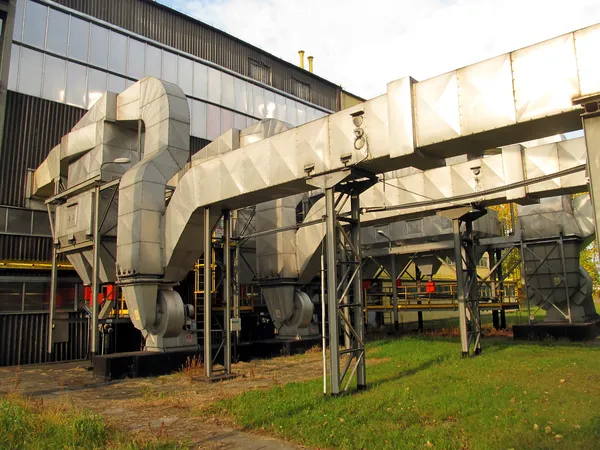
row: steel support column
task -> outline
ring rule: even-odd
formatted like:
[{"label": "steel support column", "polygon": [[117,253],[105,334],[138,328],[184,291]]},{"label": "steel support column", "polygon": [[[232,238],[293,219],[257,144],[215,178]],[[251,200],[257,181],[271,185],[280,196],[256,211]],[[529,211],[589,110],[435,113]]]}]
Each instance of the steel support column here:
[{"label": "steel support column", "polygon": [[212,342],[211,338],[212,318],[211,288],[212,286],[211,270],[212,244],[212,233],[209,207],[204,207],[204,262],[203,272],[204,290],[204,345],[204,373],[207,378],[212,377]]},{"label": "steel support column", "polygon": [[225,299],[224,326],[225,339],[224,364],[225,372],[227,375],[231,373],[231,333],[230,329],[231,325],[231,301],[232,297],[231,260],[231,250],[230,246],[231,242],[231,226],[230,211],[225,210],[223,214],[224,224],[224,249],[225,281],[224,292]]},{"label": "steel support column", "polygon": [[[461,341],[462,355],[469,356],[481,353],[481,328],[479,306],[477,278],[477,262],[475,258],[475,247],[472,222],[486,213],[481,211],[473,212],[466,212],[460,211],[452,219],[454,240],[457,283],[457,298],[459,314],[459,325]],[[464,221],[465,227],[464,235],[461,230],[461,225]]]},{"label": "steel support column", "polygon": [[53,334],[55,311],[56,297],[57,285],[57,250],[56,246],[53,241],[52,254],[51,283],[50,290],[49,320],[48,323],[48,345],[47,352],[51,355],[53,352],[54,343]]},{"label": "steel support column", "polygon": [[100,185],[96,184],[94,191],[94,209],[93,232],[93,256],[92,279],[92,306],[91,304],[92,318],[90,344],[91,357],[92,361],[98,350],[99,337],[98,322],[98,296],[100,287],[99,272],[99,249],[101,244],[100,229]]},{"label": "steel support column", "polygon": [[[398,297],[397,282],[396,259],[396,255],[390,253],[391,263],[391,269],[392,293],[393,311],[394,327],[397,331],[399,328],[399,318]],[[391,241],[390,243],[390,250],[391,248]]]},{"label": "steel support column", "polygon": [[[335,396],[343,391],[347,391],[356,373],[357,389],[366,389],[364,306],[361,271],[362,263],[360,248],[360,204],[359,195],[374,184],[378,180],[369,174],[359,173],[341,174],[339,181],[326,182],[319,186],[325,189],[326,211],[325,223],[326,239],[326,296],[329,326],[330,370],[330,394]],[[351,212],[350,217],[339,215],[349,197],[351,201]],[[340,350],[340,331],[344,331],[345,339],[348,344],[344,350]]]},{"label": "steel support column", "polygon": [[[354,280],[353,291],[354,296],[353,300],[354,304],[354,328],[356,332],[356,339],[353,340],[354,347],[358,353],[362,352],[362,359],[360,356],[357,362],[357,390],[366,389],[366,359],[364,343],[365,339],[364,310],[364,303],[362,283],[362,271],[359,266],[357,274]],[[359,253],[361,248],[360,237],[360,199],[358,194],[351,195],[351,215],[353,222],[351,225],[351,236],[352,244]],[[361,262],[360,252],[357,259]],[[396,313],[397,315],[397,295],[396,297]],[[396,315],[396,327],[398,324]],[[393,271],[395,275],[395,269]]]},{"label": "steel support column", "polygon": [[[55,312],[58,270],[57,272],[57,261],[58,253],[56,231],[56,214],[53,222],[52,217],[51,204],[46,204],[50,224],[52,239],[52,259],[50,296],[49,315],[48,328],[47,351],[50,356],[53,352],[54,344],[54,337],[53,333]],[[59,193],[60,185],[60,178],[54,182],[54,193],[55,195]]]},{"label": "steel support column", "polygon": [[326,209],[326,258],[327,298],[329,329],[330,369],[330,393],[337,396],[340,392],[340,359],[339,336],[339,326],[337,296],[337,238],[334,187],[325,189]]},{"label": "steel support column", "polygon": [[469,354],[468,334],[465,297],[465,274],[463,268],[463,256],[464,250],[462,246],[461,232],[460,228],[461,224],[459,217],[458,218],[453,219],[453,232],[455,251],[455,263],[457,283],[457,299],[459,315],[459,327],[462,352],[463,356]]}]

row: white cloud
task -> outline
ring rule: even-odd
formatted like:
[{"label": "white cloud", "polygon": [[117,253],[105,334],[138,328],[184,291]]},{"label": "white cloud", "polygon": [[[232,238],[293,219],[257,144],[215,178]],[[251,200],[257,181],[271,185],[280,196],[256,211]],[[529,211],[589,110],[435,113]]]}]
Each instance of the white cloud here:
[{"label": "white cloud", "polygon": [[358,95],[369,98],[385,92],[386,83],[406,75],[420,80],[582,27],[600,22],[600,2],[595,0],[342,0],[161,0],[161,1],[290,62],[298,64],[297,50],[302,49],[315,57],[315,73]]}]

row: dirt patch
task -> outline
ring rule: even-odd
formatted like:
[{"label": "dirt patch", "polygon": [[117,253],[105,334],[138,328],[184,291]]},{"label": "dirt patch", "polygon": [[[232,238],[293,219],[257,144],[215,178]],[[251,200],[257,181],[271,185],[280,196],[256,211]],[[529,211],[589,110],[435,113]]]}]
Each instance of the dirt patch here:
[{"label": "dirt patch", "polygon": [[[302,355],[236,363],[231,370],[238,376],[231,380],[213,383],[195,381],[202,372],[202,367],[196,362],[189,365],[187,369],[171,375],[150,378],[121,380],[108,382],[95,378],[90,370],[89,362],[85,362],[4,368],[0,369],[0,394],[14,392],[40,399],[46,402],[67,402],[76,408],[93,410],[101,414],[110,425],[147,437],[160,436],[188,443],[192,448],[211,449],[296,449],[300,447],[280,441],[235,430],[235,425],[225,418],[213,417],[199,417],[198,412],[217,401],[252,389],[265,389],[275,386],[322,377],[322,354],[320,350],[312,350]],[[372,365],[385,361],[370,358],[367,364]]]}]

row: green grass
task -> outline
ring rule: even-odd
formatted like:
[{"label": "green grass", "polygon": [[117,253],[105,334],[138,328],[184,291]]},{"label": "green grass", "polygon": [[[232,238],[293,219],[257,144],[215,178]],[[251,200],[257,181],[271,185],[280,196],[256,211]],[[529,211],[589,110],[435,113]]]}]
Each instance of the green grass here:
[{"label": "green grass", "polygon": [[219,403],[210,408],[207,414],[227,414],[246,429],[257,430],[308,446],[350,449],[446,448],[491,449],[600,448],[600,347],[571,344],[526,344],[510,342],[484,342],[484,353],[477,358],[460,359],[458,341],[447,339],[405,338],[400,340],[374,343],[369,346],[369,359],[380,359],[379,363],[368,367],[368,390],[335,398],[324,397],[321,392],[322,380],[290,384],[268,390],[250,391]]},{"label": "green grass", "polygon": [[114,449],[137,450],[143,449],[154,450],[171,450],[184,448],[179,444],[169,442],[160,438],[154,438],[146,440],[137,439],[107,427],[101,417],[95,413],[77,411],[65,405],[58,407],[51,407],[19,397],[0,398],[0,449],[33,449],[37,450],[64,449]]}]

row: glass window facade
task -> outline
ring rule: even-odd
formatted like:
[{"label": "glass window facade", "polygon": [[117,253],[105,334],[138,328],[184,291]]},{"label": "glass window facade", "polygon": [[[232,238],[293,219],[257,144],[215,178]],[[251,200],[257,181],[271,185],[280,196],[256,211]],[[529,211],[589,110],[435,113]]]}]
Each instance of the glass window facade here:
[{"label": "glass window facade", "polygon": [[[183,55],[158,47],[124,31],[117,31],[98,21],[71,16],[67,12],[31,1],[21,0],[17,2],[16,22],[13,36],[16,42],[12,48],[8,88],[22,93],[86,108],[90,108],[106,90],[119,93],[144,76],[154,76],[179,85],[190,99],[191,135],[207,139],[214,139],[232,126],[243,128],[263,118],[278,118],[295,126],[321,116],[325,113],[269,89]],[[249,60],[250,74],[258,83],[269,85],[271,81],[271,69],[259,61]],[[298,85],[298,96],[310,97],[310,85]],[[18,42],[23,42],[41,51],[21,46]],[[65,61],[61,55],[81,62]],[[52,54],[43,54],[44,49]]]}]

